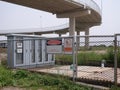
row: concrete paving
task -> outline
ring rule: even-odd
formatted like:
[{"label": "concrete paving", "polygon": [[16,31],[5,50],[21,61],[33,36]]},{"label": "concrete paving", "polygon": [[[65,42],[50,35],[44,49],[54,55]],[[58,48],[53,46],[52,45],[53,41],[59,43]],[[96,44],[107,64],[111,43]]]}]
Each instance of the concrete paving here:
[{"label": "concrete paving", "polygon": [[[114,82],[114,68],[108,67],[102,67],[88,66],[78,66],[78,69],[77,78],[81,78],[86,79],[96,80],[105,81]],[[47,73],[58,74],[67,76],[72,77],[73,75],[73,71],[71,70],[69,65],[67,66],[59,66],[48,68],[41,68],[43,69],[39,68],[35,69],[31,69],[29,70],[33,70],[37,72],[42,72]],[[120,85],[120,70],[118,67],[118,82]]]},{"label": "concrete paving", "polygon": [[91,87],[92,89],[93,90],[110,90],[110,88],[102,86],[95,85],[83,83],[81,82],[75,82],[78,84],[85,86]]}]

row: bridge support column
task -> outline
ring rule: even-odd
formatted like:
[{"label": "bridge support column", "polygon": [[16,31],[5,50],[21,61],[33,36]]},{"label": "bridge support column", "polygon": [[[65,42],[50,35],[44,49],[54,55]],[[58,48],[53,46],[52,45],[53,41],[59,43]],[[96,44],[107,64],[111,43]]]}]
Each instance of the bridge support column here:
[{"label": "bridge support column", "polygon": [[[73,72],[73,80],[75,83],[75,79],[77,78],[77,65],[76,52],[76,47],[75,49],[76,45],[74,44],[73,48],[72,46],[73,50],[73,69],[74,67]],[[75,17],[70,17],[69,20],[69,36],[73,36],[74,37],[73,44],[75,41],[75,26],[76,28],[75,23]]]},{"label": "bridge support column", "polygon": [[85,32],[85,49],[89,49],[89,35],[88,37],[89,33],[89,29],[88,28]]},{"label": "bridge support column", "polygon": [[69,36],[74,36],[75,34],[75,17],[70,17],[69,20]]}]

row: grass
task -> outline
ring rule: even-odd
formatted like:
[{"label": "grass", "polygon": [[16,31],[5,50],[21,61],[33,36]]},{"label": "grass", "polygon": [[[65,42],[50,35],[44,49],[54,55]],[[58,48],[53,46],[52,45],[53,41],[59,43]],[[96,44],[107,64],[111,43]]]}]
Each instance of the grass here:
[{"label": "grass", "polygon": [[22,70],[12,70],[5,68],[7,67],[0,66],[0,87],[12,86],[14,87],[25,88],[33,90],[41,89],[44,90],[91,90],[91,88],[84,86],[78,85],[76,84],[64,77],[59,76],[43,75],[36,73],[32,73],[28,71]]},{"label": "grass", "polygon": [[[109,66],[113,66],[114,62],[114,51],[113,47],[108,47],[110,48],[106,48],[105,50],[101,49],[103,50],[84,50],[86,51],[82,50],[84,51],[79,51],[78,55],[77,56],[78,65],[82,65],[95,66],[100,66],[103,59],[104,60],[106,61],[106,65]],[[69,65],[73,63],[72,56],[73,55],[56,55],[56,64],[64,65],[68,64],[66,65],[70,64]],[[118,59],[118,64],[120,61],[120,50],[117,55]],[[120,68],[120,65],[118,65],[119,66]]]},{"label": "grass", "polygon": [[[98,62],[102,62],[100,61],[104,58],[103,57],[102,58],[103,54],[99,54],[94,52],[80,52],[80,54],[79,52],[77,56],[78,64],[79,65],[85,65],[90,63],[91,62],[96,62],[94,61]],[[72,60],[72,55],[56,55],[56,64],[66,64],[64,65],[68,64],[72,64],[73,63]]]},{"label": "grass", "polygon": [[110,90],[120,90],[120,87],[112,86]]}]

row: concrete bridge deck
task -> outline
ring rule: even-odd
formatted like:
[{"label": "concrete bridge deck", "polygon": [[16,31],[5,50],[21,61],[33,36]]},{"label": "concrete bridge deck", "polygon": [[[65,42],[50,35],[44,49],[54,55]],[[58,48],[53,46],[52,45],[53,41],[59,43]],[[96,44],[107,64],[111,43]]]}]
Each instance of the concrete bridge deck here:
[{"label": "concrete bridge deck", "polygon": [[[63,28],[55,28],[57,27],[48,28],[47,30],[43,30],[47,28],[40,28],[28,30],[29,31],[23,30],[11,30],[9,31],[1,30],[0,34],[14,33],[32,33],[37,34],[50,33],[54,32],[60,34],[67,33],[65,32],[70,32],[70,35],[74,35],[75,30],[76,31],[79,33],[81,31],[86,31],[86,32],[90,29],[88,28],[98,25],[102,24],[101,23],[101,19],[102,19],[101,15],[101,11],[98,5],[92,0],[0,0],[3,1],[8,2],[24,6],[36,9],[41,10],[55,14],[57,18],[69,18],[69,25],[60,26]],[[88,32],[87,34],[89,34]]]}]

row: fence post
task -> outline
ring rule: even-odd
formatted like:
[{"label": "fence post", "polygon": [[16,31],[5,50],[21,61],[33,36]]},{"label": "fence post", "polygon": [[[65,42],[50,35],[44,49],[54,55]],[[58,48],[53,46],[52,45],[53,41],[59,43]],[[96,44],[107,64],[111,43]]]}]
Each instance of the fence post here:
[{"label": "fence post", "polygon": [[77,70],[76,66],[77,68],[76,63],[76,45],[75,40],[75,36],[73,36],[73,52],[72,50],[73,54],[73,81],[74,83],[77,76]]},{"label": "fence post", "polygon": [[77,79],[78,71],[78,57],[77,59],[79,47],[80,44],[79,43],[80,37],[78,36],[76,36],[76,49],[75,50],[76,54],[75,52],[76,59],[75,57],[76,69],[76,77]]},{"label": "fence post", "polygon": [[115,35],[114,38],[114,83],[116,87],[117,85],[117,35]]}]

